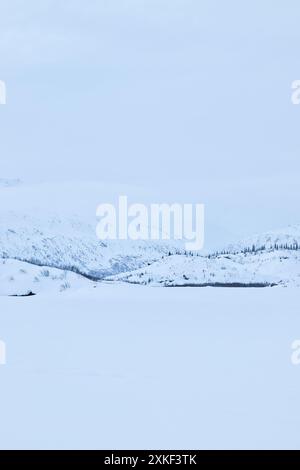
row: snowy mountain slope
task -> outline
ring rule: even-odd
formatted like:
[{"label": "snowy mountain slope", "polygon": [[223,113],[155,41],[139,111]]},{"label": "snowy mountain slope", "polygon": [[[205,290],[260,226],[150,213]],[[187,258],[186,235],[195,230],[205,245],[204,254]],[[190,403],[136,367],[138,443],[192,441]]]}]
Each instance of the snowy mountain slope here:
[{"label": "snowy mountain slope", "polygon": [[139,286],[99,283],[98,288],[70,290],[54,295],[45,293],[26,299],[0,297],[0,337],[7,344],[7,365],[0,368],[1,391],[0,410],[0,449],[129,449],[224,449],[266,449],[299,448],[299,432],[300,412],[299,401],[300,379],[299,367],[291,364],[291,342],[299,336],[299,294],[297,289],[191,289],[155,289]]},{"label": "snowy mountain slope", "polygon": [[170,256],[147,267],[131,272],[107,278],[113,281],[122,281],[146,285],[167,286],[213,285],[252,286],[263,286],[267,285],[290,286],[300,287],[300,251],[278,250],[280,251],[267,251],[254,254],[250,253],[243,254],[221,255],[214,257],[191,257],[179,255]]},{"label": "snowy mountain slope", "polygon": [[214,254],[203,256],[187,256],[178,243],[143,241],[112,241],[102,242],[97,239],[96,232],[97,219],[95,215],[98,204],[105,202],[115,203],[121,194],[126,194],[132,202],[149,202],[151,195],[144,193],[142,189],[122,186],[114,186],[96,183],[69,183],[64,182],[33,185],[5,185],[0,188],[0,259],[14,259],[38,265],[66,270],[85,275],[93,280],[98,279],[157,285],[232,285],[237,284],[250,285],[254,284],[299,285],[300,261],[300,226],[291,226],[285,229],[270,232],[248,238],[225,248],[223,254]]},{"label": "snowy mountain slope", "polygon": [[1,216],[0,227],[0,257],[25,261],[35,264],[72,270],[93,278],[101,279],[107,275],[138,268],[160,258],[170,251],[175,253],[177,251],[167,244],[125,241],[112,241],[102,242],[97,239],[94,227],[83,222],[78,219],[63,219],[52,216],[46,219],[11,213],[5,215],[4,220]]},{"label": "snowy mountain slope", "polygon": [[169,252],[174,253],[178,252],[178,246],[163,242],[131,241],[112,241],[102,242],[97,239],[96,232],[97,219],[95,215],[98,204],[102,202],[112,202],[123,192],[134,193],[133,189],[121,187],[112,188],[96,183],[58,183],[16,187],[5,187],[0,190],[0,258],[17,259],[39,265],[74,271],[96,279],[100,279],[108,275],[140,268],[161,258]]},{"label": "snowy mountain slope", "polygon": [[87,279],[79,275],[74,273],[53,268],[35,266],[31,264],[22,262],[17,260],[6,260],[2,259],[0,262],[0,296],[23,296],[45,292],[64,292],[70,289],[76,289],[93,286],[93,283]]}]

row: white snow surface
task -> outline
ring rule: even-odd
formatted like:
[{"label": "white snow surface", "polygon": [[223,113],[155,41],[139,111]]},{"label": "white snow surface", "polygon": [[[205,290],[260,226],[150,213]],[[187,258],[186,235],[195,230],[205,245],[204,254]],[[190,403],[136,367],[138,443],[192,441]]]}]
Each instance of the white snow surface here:
[{"label": "white snow surface", "polygon": [[[131,194],[133,202],[146,200],[139,190],[88,183],[58,183],[34,185],[0,184],[0,340],[6,344],[6,365],[0,365],[0,449],[284,449],[300,449],[299,420],[300,369],[291,362],[292,342],[300,337],[299,290],[291,287],[300,287],[300,250],[283,248],[299,243],[300,228],[296,226],[250,238],[230,247],[227,254],[208,256],[188,256],[180,254],[177,246],[148,242],[100,243],[95,234],[97,204],[111,201],[120,194]],[[188,285],[265,285],[288,286],[259,289],[192,288]],[[96,283],[93,277],[107,279]],[[173,286],[164,290],[155,286]]]},{"label": "white snow surface", "polygon": [[291,363],[291,343],[300,337],[299,289],[206,289],[182,288],[162,289],[128,285],[98,283],[96,289],[92,285],[80,289],[23,298],[0,297],[0,339],[6,342],[7,364],[0,367],[0,449],[241,449],[300,449],[299,420],[300,368]]}]

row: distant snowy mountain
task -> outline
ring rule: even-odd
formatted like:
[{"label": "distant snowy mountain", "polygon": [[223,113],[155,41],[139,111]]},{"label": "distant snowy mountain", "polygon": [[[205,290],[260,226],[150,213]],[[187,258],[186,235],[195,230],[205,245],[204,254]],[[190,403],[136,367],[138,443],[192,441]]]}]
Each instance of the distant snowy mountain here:
[{"label": "distant snowy mountain", "polygon": [[235,243],[228,245],[224,250],[225,252],[234,253],[240,253],[246,251],[251,251],[281,249],[296,249],[296,250],[300,248],[300,225],[294,225],[283,229],[266,232],[262,234],[258,234]]},{"label": "distant snowy mountain", "polygon": [[132,241],[112,241],[102,242],[97,239],[94,226],[86,223],[77,218],[67,219],[51,216],[42,218],[12,213],[8,213],[0,219],[0,257],[25,261],[38,265],[54,267],[77,272],[96,279],[100,279],[112,274],[136,269],[161,258],[170,252],[175,254],[177,249],[168,244],[158,242],[154,243],[143,241],[136,242]]},{"label": "distant snowy mountain", "polygon": [[128,194],[135,192],[130,188],[114,188],[96,183],[58,183],[56,184],[43,184],[31,186],[3,187],[0,191],[0,258],[15,259],[39,265],[73,271],[95,279],[101,279],[109,275],[136,269],[158,260],[167,254],[180,252],[179,247],[174,244],[162,242],[140,241],[108,241],[104,243],[97,239],[96,232],[96,208],[99,203],[106,202],[112,202],[115,197],[123,193]]},{"label": "distant snowy mountain", "polygon": [[[28,286],[27,290],[37,290],[37,284],[32,285],[32,278],[39,277],[38,273],[51,268],[82,275],[92,280],[122,281],[147,285],[170,286],[208,285],[255,286],[277,285],[282,286],[300,286],[300,226],[295,226],[254,236],[228,246],[219,253],[214,253],[198,256],[187,255],[178,243],[155,241],[98,241],[96,234],[96,209],[99,203],[112,202],[121,194],[129,195],[132,201],[147,202],[147,195],[137,188],[114,186],[95,183],[48,183],[29,186],[4,182],[0,188],[0,258],[6,260],[1,269],[6,277],[6,285],[14,291],[19,284],[22,292]],[[32,263],[37,271],[29,277],[6,273],[8,267],[21,272],[23,268],[16,268],[18,262]],[[56,282],[57,274],[50,275],[40,286],[59,288],[60,279]],[[7,279],[19,279],[15,283]],[[31,273],[33,267],[25,270]],[[71,284],[76,283],[72,277]]]}]

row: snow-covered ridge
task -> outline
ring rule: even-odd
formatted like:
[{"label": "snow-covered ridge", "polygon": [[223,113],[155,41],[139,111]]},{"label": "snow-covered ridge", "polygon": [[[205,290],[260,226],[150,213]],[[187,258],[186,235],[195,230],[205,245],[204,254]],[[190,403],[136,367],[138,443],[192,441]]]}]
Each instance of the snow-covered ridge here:
[{"label": "snow-covered ridge", "polygon": [[219,255],[212,257],[205,257],[171,256],[161,261],[156,262],[149,266],[132,272],[124,273],[107,278],[112,281],[122,281],[137,284],[159,286],[222,286],[243,287],[289,286],[300,287],[300,251],[277,250],[279,251],[265,251],[254,253],[245,253],[226,255]]},{"label": "snow-covered ridge", "polygon": [[279,250],[283,249],[296,250],[300,249],[300,225],[293,225],[283,229],[271,231],[249,237],[236,243],[233,243],[224,248],[224,253],[235,253],[250,252],[266,250]]}]

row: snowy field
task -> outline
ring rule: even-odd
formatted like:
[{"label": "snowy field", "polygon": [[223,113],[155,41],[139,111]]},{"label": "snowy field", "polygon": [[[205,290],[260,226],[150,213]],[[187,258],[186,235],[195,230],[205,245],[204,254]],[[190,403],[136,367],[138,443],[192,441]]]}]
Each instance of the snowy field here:
[{"label": "snowy field", "polygon": [[160,288],[118,284],[98,283],[95,289],[93,284],[62,292],[43,292],[36,296],[23,298],[0,297],[0,338],[7,343],[7,364],[0,367],[0,448],[5,449],[73,448],[126,449],[277,448],[300,448],[300,368],[291,364],[291,343],[300,336],[299,289],[268,288],[264,289]]}]

